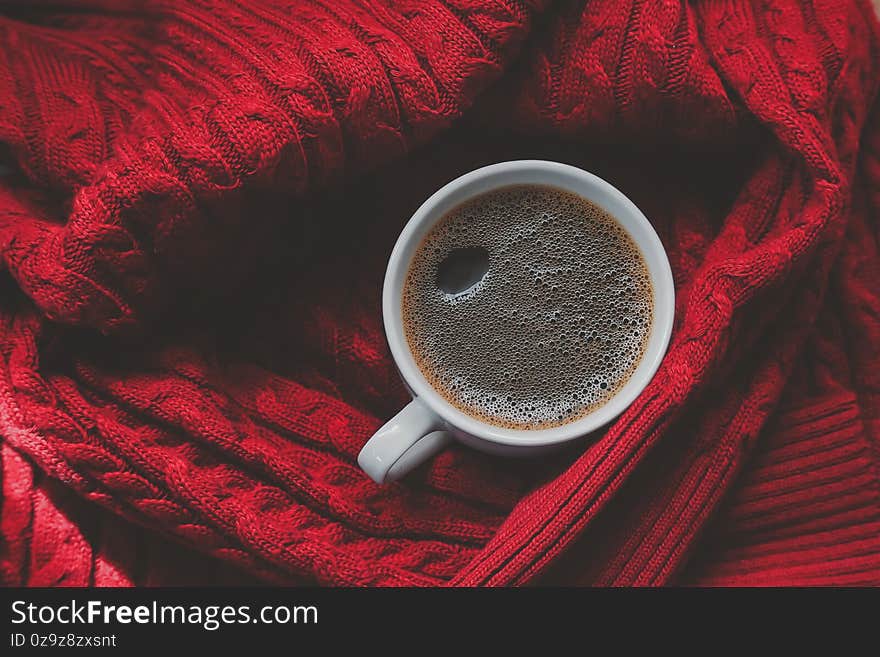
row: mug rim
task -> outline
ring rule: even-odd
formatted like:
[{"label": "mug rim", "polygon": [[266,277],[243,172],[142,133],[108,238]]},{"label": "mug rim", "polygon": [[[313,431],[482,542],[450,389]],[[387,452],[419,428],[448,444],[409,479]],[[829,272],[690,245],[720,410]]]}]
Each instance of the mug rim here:
[{"label": "mug rim", "polygon": [[[384,328],[392,355],[402,378],[414,396],[420,399],[447,425],[474,438],[511,447],[546,446],[563,443],[583,437],[609,423],[625,411],[651,381],[664,357],[671,336],[675,303],[673,277],[665,249],[651,223],[632,201],[612,185],[594,174],[568,164],[543,160],[513,160],[485,166],[466,173],[445,184],[421,204],[404,227],[393,248],[385,274],[382,303]],[[471,416],[450,403],[427,381],[410,350],[402,325],[402,288],[412,257],[433,225],[450,210],[468,200],[492,190],[515,184],[541,184],[560,187],[600,205],[613,216],[639,248],[650,274],[654,295],[654,308],[651,333],[643,356],[625,384],[604,404],[573,421],[549,428],[535,429],[512,429],[494,425]],[[505,179],[530,173],[559,178],[562,182],[576,180],[607,197],[607,203],[601,203],[575,189],[550,182],[531,182]],[[462,197],[452,203],[448,200],[463,192]],[[618,213],[607,209],[608,203],[616,206]],[[625,221],[618,216],[621,209],[627,214]],[[638,236],[629,228],[634,221]]]}]

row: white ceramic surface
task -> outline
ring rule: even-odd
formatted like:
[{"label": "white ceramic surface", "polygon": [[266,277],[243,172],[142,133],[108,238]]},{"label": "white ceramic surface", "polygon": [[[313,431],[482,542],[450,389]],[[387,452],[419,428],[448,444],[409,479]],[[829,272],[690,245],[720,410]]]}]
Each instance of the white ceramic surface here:
[{"label": "white ceramic surface", "polygon": [[[613,420],[639,395],[654,375],[666,351],[673,325],[674,293],[672,274],[663,245],[650,223],[636,206],[616,188],[593,174],[565,164],[535,160],[523,160],[494,164],[468,173],[447,184],[423,203],[404,228],[391,254],[383,286],[383,312],[385,329],[391,352],[402,377],[415,399],[383,426],[365,445],[358,457],[359,466],[377,483],[396,480],[455,440],[492,453],[511,455],[533,454],[582,438]],[[573,192],[599,205],[612,214],[640,248],[649,271],[654,293],[653,325],[645,353],[635,371],[614,397],[593,412],[565,425],[539,430],[513,430],[491,425],[466,414],[445,400],[427,381],[414,361],[403,332],[401,299],[404,280],[413,256],[429,229],[446,213],[466,200],[497,188],[517,184],[549,185]]]}]

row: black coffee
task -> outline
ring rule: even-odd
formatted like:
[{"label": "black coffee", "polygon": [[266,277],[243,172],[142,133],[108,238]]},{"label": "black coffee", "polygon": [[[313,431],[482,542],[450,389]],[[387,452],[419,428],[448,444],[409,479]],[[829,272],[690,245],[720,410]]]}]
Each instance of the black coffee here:
[{"label": "black coffee", "polygon": [[469,415],[498,426],[522,429],[546,428],[571,422],[604,404],[628,380],[642,356],[651,331],[653,295],[649,274],[639,248],[609,213],[577,195],[549,186],[523,185],[503,188],[472,199],[446,214],[422,241],[406,276],[402,305],[404,330],[411,351],[424,376],[450,403]]}]

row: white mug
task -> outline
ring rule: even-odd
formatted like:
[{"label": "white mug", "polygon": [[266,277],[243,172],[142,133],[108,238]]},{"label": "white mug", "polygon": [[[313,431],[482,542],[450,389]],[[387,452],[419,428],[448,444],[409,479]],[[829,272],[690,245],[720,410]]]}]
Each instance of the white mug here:
[{"label": "white mug", "polygon": [[[393,249],[384,280],[382,305],[385,330],[392,356],[413,400],[369,439],[358,456],[359,466],[379,484],[398,479],[455,440],[487,452],[506,455],[531,455],[582,438],[616,418],[643,390],[656,372],[666,351],[672,330],[674,309],[674,290],[672,274],[664,247],[650,223],[638,208],[616,188],[593,174],[565,164],[536,160],[523,160],[499,163],[478,169],[449,182],[421,205],[404,228]],[[614,217],[639,247],[649,272],[654,294],[653,324],[646,348],[638,365],[628,380],[606,403],[576,420],[557,427],[532,430],[501,428],[468,415],[451,404],[427,382],[410,352],[402,324],[402,290],[412,258],[429,230],[448,212],[469,199],[498,188],[521,184],[546,185],[570,191],[602,207]]]}]

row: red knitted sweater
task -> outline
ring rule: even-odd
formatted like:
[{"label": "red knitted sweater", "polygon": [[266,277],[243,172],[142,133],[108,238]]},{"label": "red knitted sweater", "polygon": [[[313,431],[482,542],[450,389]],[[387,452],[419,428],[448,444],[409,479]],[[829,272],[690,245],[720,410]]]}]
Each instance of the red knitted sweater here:
[{"label": "red knitted sweater", "polygon": [[[33,585],[275,581],[376,585],[571,583],[594,584],[880,584],[880,111],[877,107],[880,32],[867,0],[388,0],[19,2],[0,4],[0,208],[0,582]],[[396,235],[418,203],[443,183],[475,166],[512,157],[542,157],[576,164],[610,179],[645,211],[668,249],[677,287],[677,323],[667,357],[651,385],[606,432],[550,458],[515,462],[453,448],[399,484],[379,488],[357,469],[355,457],[368,436],[407,400],[383,340],[379,303],[381,276]]]}]

